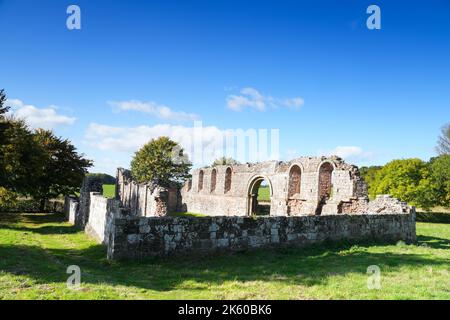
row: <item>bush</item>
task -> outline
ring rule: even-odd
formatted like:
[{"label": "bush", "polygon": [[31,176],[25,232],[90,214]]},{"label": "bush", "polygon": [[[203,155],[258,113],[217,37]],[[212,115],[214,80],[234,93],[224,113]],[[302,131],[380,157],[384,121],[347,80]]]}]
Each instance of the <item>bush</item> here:
[{"label": "bush", "polygon": [[18,197],[17,194],[11,191],[10,191],[3,187],[0,187],[0,210],[3,208],[10,208],[16,206],[18,201]]}]

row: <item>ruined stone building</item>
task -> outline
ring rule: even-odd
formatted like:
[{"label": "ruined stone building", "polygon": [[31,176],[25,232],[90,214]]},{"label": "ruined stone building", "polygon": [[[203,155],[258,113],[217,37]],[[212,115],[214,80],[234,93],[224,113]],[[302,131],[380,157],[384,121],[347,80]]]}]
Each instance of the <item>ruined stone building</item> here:
[{"label": "ruined stone building", "polygon": [[[366,184],[362,181],[357,167],[347,164],[338,157],[301,157],[288,162],[271,161],[257,164],[247,164],[231,166],[219,166],[197,169],[181,190],[175,185],[168,188],[160,186],[155,182],[140,184],[133,181],[129,170],[118,169],[115,199],[107,199],[98,191],[102,188],[86,176],[79,199],[66,197],[65,207],[68,220],[81,227],[99,242],[107,245],[107,258],[112,259],[132,258],[138,259],[150,256],[163,256],[175,254],[208,253],[224,250],[230,251],[285,244],[301,246],[326,241],[359,240],[407,241],[416,242],[415,221],[415,210],[396,199],[383,195],[372,201],[368,201]],[[173,217],[168,213],[186,211],[207,215],[204,217]],[[260,185],[265,185],[268,194],[265,199],[257,197]],[[256,219],[252,215],[262,215]]]},{"label": "ruined stone building", "polygon": [[[129,170],[118,169],[116,192],[123,205],[130,208],[132,216],[163,216],[170,212],[186,212],[199,213],[212,216],[248,216],[257,214],[275,216],[324,215],[340,214],[365,213],[370,211],[374,213],[387,212],[406,212],[406,205],[395,199],[385,197],[369,202],[367,194],[367,186],[362,179],[356,166],[347,164],[339,157],[301,157],[288,162],[272,161],[254,164],[247,164],[228,166],[218,166],[196,169],[191,178],[180,191],[174,186],[170,188],[163,188],[154,183],[140,184],[133,183]],[[268,188],[269,198],[264,200],[258,199],[258,190],[262,184]]]}]

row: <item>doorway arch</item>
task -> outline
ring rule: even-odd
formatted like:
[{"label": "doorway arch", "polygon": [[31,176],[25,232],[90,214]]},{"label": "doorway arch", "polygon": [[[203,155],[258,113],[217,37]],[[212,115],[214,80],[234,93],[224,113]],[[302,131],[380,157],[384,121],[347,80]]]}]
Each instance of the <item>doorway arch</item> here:
[{"label": "doorway arch", "polygon": [[[247,187],[247,216],[258,215],[270,215],[271,207],[271,200],[273,195],[273,191],[272,184],[269,178],[262,176],[254,176],[250,181]],[[261,189],[262,188],[267,188],[268,191]]]}]

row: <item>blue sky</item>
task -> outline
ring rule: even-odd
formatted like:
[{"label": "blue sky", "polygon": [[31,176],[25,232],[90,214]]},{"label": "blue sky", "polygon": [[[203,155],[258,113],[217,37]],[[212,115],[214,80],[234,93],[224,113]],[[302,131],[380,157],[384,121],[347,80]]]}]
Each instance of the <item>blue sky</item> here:
[{"label": "blue sky", "polygon": [[[212,144],[216,133],[228,129],[280,129],[280,160],[299,156],[338,153],[357,165],[382,164],[396,158],[418,157],[425,160],[434,155],[434,148],[441,126],[450,121],[450,1],[262,1],[91,1],[40,1],[0,0],[0,87],[6,89],[14,114],[28,118],[31,125],[53,128],[57,134],[68,138],[96,164],[93,170],[114,173],[117,166],[129,166],[130,157],[142,143],[159,134],[169,134],[176,138],[190,134],[194,119],[200,120],[208,130],[203,142]],[[381,9],[381,30],[368,30],[366,7],[376,3]],[[81,8],[81,30],[67,30],[67,6],[75,4]]]}]

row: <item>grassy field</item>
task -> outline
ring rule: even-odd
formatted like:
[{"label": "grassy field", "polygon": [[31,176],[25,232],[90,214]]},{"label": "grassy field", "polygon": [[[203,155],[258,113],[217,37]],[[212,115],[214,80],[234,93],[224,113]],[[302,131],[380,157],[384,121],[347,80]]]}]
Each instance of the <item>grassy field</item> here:
[{"label": "grassy field", "polygon": [[[224,299],[450,299],[450,224],[417,223],[419,245],[391,244],[367,244],[351,245],[346,243],[299,248],[264,250],[198,258],[192,257],[160,259],[152,259],[141,262],[110,262],[105,259],[105,248],[96,244],[83,233],[63,221],[62,215],[12,215],[0,214],[0,299]],[[66,270],[69,265],[78,265],[81,269],[81,289],[71,290],[66,287]],[[371,290],[367,288],[367,268],[371,265],[378,265],[381,269],[381,290]]]},{"label": "grassy field", "polygon": [[270,201],[270,190],[269,186],[260,186],[259,190],[258,191],[258,200],[261,201]]},{"label": "grassy field", "polygon": [[114,198],[115,196],[115,186],[114,184],[108,185],[109,184],[104,184],[103,187],[103,196],[107,198]]}]

